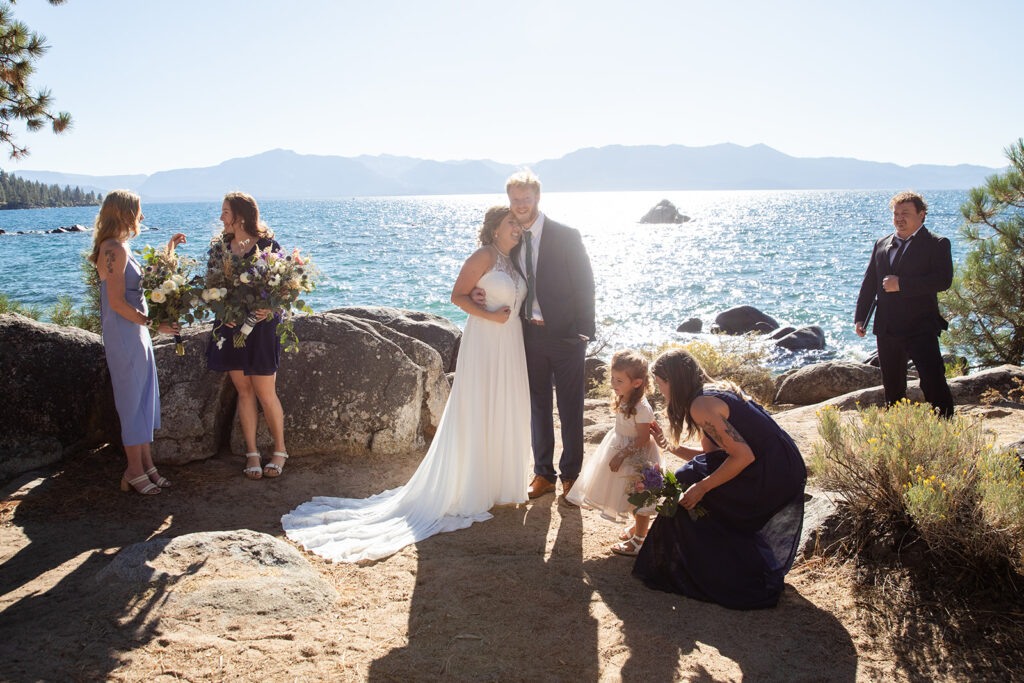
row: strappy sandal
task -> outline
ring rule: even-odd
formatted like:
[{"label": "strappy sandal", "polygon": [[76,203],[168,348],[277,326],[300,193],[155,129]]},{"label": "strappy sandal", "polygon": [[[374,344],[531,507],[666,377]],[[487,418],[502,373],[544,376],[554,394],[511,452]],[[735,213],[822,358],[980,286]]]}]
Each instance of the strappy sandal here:
[{"label": "strappy sandal", "polygon": [[[269,478],[276,478],[282,474],[284,463],[278,464],[270,462],[263,469],[263,475]],[[274,451],[272,455],[287,460],[289,456],[287,453]]]},{"label": "strappy sandal", "polygon": [[146,495],[155,495],[161,493],[160,487],[152,482],[147,474],[143,474],[128,481],[127,475],[123,475],[120,483],[120,487],[123,492],[127,492],[132,489],[141,494]]},{"label": "strappy sandal", "polygon": [[[160,488],[171,487],[171,482],[159,474],[155,466],[145,471],[147,477]],[[153,479],[154,476],[158,477],[154,482]]]},{"label": "strappy sandal", "polygon": [[627,556],[637,556],[641,547],[646,537],[642,537],[634,535],[625,541],[611,546],[611,551],[616,554]]},{"label": "strappy sandal", "polygon": [[[257,480],[263,477],[263,469],[260,455],[258,452],[246,453],[247,465],[243,471],[246,477],[251,480]],[[257,465],[248,465],[248,459],[253,457],[257,458]]]},{"label": "strappy sandal", "polygon": [[634,535],[635,531],[635,524],[631,524],[623,530],[623,532],[617,537],[623,541],[627,541]]}]

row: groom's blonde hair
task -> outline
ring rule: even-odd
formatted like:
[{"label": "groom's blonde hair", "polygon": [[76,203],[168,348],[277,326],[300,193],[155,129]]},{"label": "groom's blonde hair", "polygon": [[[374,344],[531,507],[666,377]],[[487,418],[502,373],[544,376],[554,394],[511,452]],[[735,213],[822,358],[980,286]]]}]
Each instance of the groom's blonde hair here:
[{"label": "groom's blonde hair", "polygon": [[539,194],[541,189],[541,183],[535,174],[527,168],[511,175],[507,180],[505,188],[507,193],[510,188],[515,187],[524,187],[532,189],[535,193]]}]

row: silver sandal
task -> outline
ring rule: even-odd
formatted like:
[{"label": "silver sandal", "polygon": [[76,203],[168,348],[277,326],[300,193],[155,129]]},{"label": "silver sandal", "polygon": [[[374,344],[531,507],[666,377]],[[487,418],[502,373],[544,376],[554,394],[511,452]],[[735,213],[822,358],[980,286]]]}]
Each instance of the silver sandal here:
[{"label": "silver sandal", "polygon": [[[271,462],[264,466],[263,471],[263,475],[269,478],[275,478],[281,475],[283,471],[283,463],[279,465]],[[274,451],[272,455],[287,460],[289,456],[287,453]]]},{"label": "silver sandal", "polygon": [[257,480],[263,477],[263,471],[261,458],[259,452],[252,452],[245,455],[246,458],[256,457],[259,462],[255,465],[247,465],[243,471],[246,477],[251,480]]},{"label": "silver sandal", "polygon": [[615,544],[610,547],[613,553],[625,556],[637,556],[645,540],[646,536],[642,537],[634,535],[627,540],[621,543]]}]

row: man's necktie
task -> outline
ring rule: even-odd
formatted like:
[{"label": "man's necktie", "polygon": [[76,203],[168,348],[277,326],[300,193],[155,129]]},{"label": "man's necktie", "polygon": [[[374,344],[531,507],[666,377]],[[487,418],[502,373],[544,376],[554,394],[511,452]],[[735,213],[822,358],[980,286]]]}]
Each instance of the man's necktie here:
[{"label": "man's necktie", "polygon": [[891,270],[895,270],[898,266],[912,238],[902,239],[895,237],[894,240],[897,244],[897,248],[895,253],[890,262]]},{"label": "man's necktie", "polygon": [[524,314],[526,319],[529,320],[533,318],[533,303],[535,296],[535,279],[533,259],[532,234],[528,231],[524,231],[525,249],[525,269],[528,289],[524,306]]}]

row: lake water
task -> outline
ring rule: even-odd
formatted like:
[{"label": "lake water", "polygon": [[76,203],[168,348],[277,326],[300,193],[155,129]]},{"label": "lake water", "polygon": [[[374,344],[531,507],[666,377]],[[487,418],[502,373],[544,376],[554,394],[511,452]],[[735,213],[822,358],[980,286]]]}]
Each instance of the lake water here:
[{"label": "lake water", "polygon": [[[610,341],[610,348],[643,346],[694,338],[674,331],[688,317],[702,318],[706,332],[717,313],[740,304],[754,305],[783,324],[822,326],[829,348],[810,357],[779,354],[773,364],[780,369],[821,357],[864,358],[874,347],[873,337],[859,338],[853,333],[852,312],[873,241],[892,230],[888,201],[892,191],[814,191],[772,191],[544,193],[540,208],[552,218],[578,229],[590,256],[596,279],[599,336]],[[286,249],[297,245],[314,256],[325,278],[309,301],[316,311],[344,305],[382,305],[433,312],[463,325],[466,315],[449,302],[450,291],[463,260],[475,249],[477,231],[486,207],[506,201],[503,194],[261,202],[261,214]],[[81,253],[91,246],[91,233],[45,235],[0,235],[0,291],[25,303],[51,306],[62,292],[83,299],[78,265]],[[199,257],[219,228],[220,202],[144,204],[147,230],[132,242],[135,247],[163,244],[175,230],[185,233],[190,241],[181,251]],[[0,228],[7,231],[51,229],[76,223],[91,226],[98,209],[88,208],[0,211]],[[959,206],[967,197],[966,191],[935,191],[924,193],[930,205],[928,228],[952,240],[954,261],[961,262],[966,247],[959,234]],[[637,222],[648,209],[665,197],[694,220],[681,225],[642,225]]]}]

